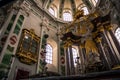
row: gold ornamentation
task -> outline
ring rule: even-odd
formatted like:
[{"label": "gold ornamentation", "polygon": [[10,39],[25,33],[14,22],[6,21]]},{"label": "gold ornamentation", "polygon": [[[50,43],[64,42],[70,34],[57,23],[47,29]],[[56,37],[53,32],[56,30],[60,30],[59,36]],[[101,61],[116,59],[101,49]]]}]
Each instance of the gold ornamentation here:
[{"label": "gold ornamentation", "polygon": [[103,32],[104,32],[104,27],[102,26],[101,25],[99,29],[98,27],[98,31]]},{"label": "gold ornamentation", "polygon": [[[98,49],[95,42],[94,43],[93,38],[96,38],[99,32],[102,31],[103,33],[104,29],[102,25],[101,27],[102,24],[97,22],[95,23],[98,23],[96,27],[96,28],[95,28],[93,24],[91,20],[94,19],[97,21],[97,19],[95,19],[99,16],[100,16],[97,11],[93,13],[88,15],[84,15],[84,11],[80,11],[78,9],[74,16],[73,22],[69,23],[71,24],[66,24],[66,27],[61,31],[63,31],[63,35],[66,34],[63,38],[67,40],[63,41],[65,42],[64,47],[67,48],[75,43],[75,44],[78,43],[80,48],[85,48],[86,50],[86,54],[89,55],[91,54],[89,53],[91,53],[97,56],[98,58],[99,56]],[[65,38],[68,32],[72,32],[72,36],[73,34],[74,36],[73,36],[68,39]],[[96,29],[97,28],[99,30],[95,31]],[[75,38],[74,37],[75,35]]]},{"label": "gold ornamentation", "polygon": [[102,38],[98,37],[96,40],[97,43],[100,43],[102,40]]},{"label": "gold ornamentation", "polygon": [[95,53],[97,54],[98,52],[98,50],[95,43],[92,39],[88,38],[87,40],[86,38],[85,47],[87,56],[90,52]]},{"label": "gold ornamentation", "polygon": [[[24,49],[23,44],[24,46],[23,41],[25,36],[28,35],[30,38],[30,40],[33,40],[37,42],[38,45],[40,40],[40,39],[35,33],[33,29],[29,30],[25,29],[23,29],[23,36],[22,34],[23,37],[19,45],[20,46],[17,53],[16,54],[20,61],[22,62],[30,65],[31,64],[33,64],[37,62],[38,54],[37,50],[34,54],[31,50],[31,46],[28,47],[30,47],[29,50]],[[29,44],[32,44],[32,41],[30,41]],[[37,47],[36,46],[36,48],[37,48]]]},{"label": "gold ornamentation", "polygon": [[85,48],[85,44],[82,44],[81,42],[80,47],[81,48]]},{"label": "gold ornamentation", "polygon": [[120,65],[115,65],[112,69],[112,70],[116,70],[120,69]]},{"label": "gold ornamentation", "polygon": [[28,53],[24,51],[17,53],[17,55],[20,61],[27,64],[32,64],[37,62],[37,55],[32,54],[28,52]]},{"label": "gold ornamentation", "polygon": [[65,42],[64,47],[65,48],[67,48],[73,44],[71,40],[70,39],[69,37]]},{"label": "gold ornamentation", "polygon": [[100,27],[101,25],[101,23],[97,23],[97,27]]},{"label": "gold ornamentation", "polygon": [[97,36],[99,31],[98,30],[94,32],[92,32],[92,38],[96,38],[96,36]]},{"label": "gold ornamentation", "polygon": [[78,20],[79,18],[84,16],[84,11],[82,10],[77,10],[75,14],[74,15],[74,21]]},{"label": "gold ornamentation", "polygon": [[110,26],[106,26],[106,28],[108,31],[113,29],[113,26],[109,25]]}]

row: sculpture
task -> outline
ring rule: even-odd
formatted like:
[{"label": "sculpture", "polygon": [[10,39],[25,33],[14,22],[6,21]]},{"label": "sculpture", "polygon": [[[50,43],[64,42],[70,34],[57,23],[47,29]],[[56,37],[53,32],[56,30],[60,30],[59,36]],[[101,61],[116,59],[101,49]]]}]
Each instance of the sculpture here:
[{"label": "sculpture", "polygon": [[70,23],[65,25],[65,29],[64,27],[63,30],[65,32],[61,32],[63,33],[64,44],[66,48],[66,46],[68,47],[75,44],[79,44],[80,47],[81,45],[85,48],[86,52],[86,55],[88,59],[86,60],[88,60],[87,63],[88,61],[87,65],[91,62],[90,59],[91,61],[90,57],[92,53],[92,59],[95,61],[91,64],[95,64],[93,63],[98,62],[100,61],[99,56],[98,49],[97,49],[95,41],[92,39],[96,36],[95,35],[93,32],[94,27],[96,27],[92,24],[91,20],[92,18],[96,18],[98,16],[97,12],[93,13],[94,14],[84,15],[84,11],[82,10],[77,10],[74,16],[74,18],[72,22]]}]

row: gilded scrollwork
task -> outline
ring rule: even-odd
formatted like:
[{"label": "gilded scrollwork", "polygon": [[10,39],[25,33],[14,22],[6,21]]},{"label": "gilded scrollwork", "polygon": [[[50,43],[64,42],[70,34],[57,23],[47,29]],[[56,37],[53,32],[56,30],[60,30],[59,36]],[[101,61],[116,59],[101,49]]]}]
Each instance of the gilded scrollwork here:
[{"label": "gilded scrollwork", "polygon": [[[98,34],[101,30],[103,30],[102,28],[98,28],[97,30],[97,27],[92,23],[91,19],[98,17],[100,15],[96,12],[88,15],[84,15],[84,13],[82,9],[81,11],[79,10],[77,11],[75,12],[77,13],[75,13],[73,21],[70,23],[65,25],[65,28],[63,28],[63,32],[64,31],[62,35],[63,35],[64,43],[64,47],[67,48],[72,45],[76,44],[80,46],[80,48],[85,48],[86,52],[86,55],[89,56],[92,54],[96,56],[97,57],[93,59],[96,59],[97,58],[96,62],[99,61],[99,56],[98,49],[96,45],[96,43],[94,39]],[[95,29],[96,27],[96,31],[93,31],[94,27]],[[98,26],[102,23],[98,24],[96,25]],[[68,38],[69,36],[69,40]]]},{"label": "gilded scrollwork", "polygon": [[40,39],[35,33],[33,29],[30,30],[24,29],[23,29],[22,33],[23,31],[21,39],[18,49],[18,50],[16,54],[20,61],[22,62],[31,65],[29,64],[33,64],[37,62],[38,54],[38,46]]},{"label": "gilded scrollwork", "polygon": [[85,44],[86,54],[89,54],[90,52],[94,53],[98,53],[98,50],[95,43],[91,38],[87,38]]},{"label": "gilded scrollwork", "polygon": [[95,39],[97,43],[98,43],[102,42],[102,38],[100,37],[98,37]]}]

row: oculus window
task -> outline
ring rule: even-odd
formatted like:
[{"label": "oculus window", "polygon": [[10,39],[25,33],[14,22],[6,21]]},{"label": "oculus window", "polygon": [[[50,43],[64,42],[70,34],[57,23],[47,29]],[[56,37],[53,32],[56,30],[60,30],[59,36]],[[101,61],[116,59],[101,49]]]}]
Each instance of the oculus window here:
[{"label": "oculus window", "polygon": [[52,57],[53,49],[51,45],[49,44],[47,44],[46,47],[46,62],[50,64],[52,64]]}]

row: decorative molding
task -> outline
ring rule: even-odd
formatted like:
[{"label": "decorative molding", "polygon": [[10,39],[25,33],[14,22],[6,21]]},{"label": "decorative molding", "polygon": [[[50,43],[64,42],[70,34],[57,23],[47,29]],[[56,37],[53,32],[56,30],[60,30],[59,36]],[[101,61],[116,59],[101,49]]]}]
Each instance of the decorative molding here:
[{"label": "decorative molding", "polygon": [[[36,53],[31,52],[31,46],[29,46],[30,48],[28,51],[24,49],[23,44],[23,40],[25,39],[21,39],[21,42],[20,42],[18,50],[16,54],[19,60],[24,63],[27,64],[31,65],[32,64],[37,63],[38,55],[38,51],[36,51]],[[34,29],[26,30],[28,29],[23,29],[23,36],[24,38],[26,34],[27,34],[31,35],[28,37],[31,37],[32,41],[34,38],[35,42],[36,40],[39,45],[40,38],[35,34],[35,33]],[[31,40],[30,43],[28,44],[31,44]],[[39,46],[35,47],[38,48],[38,47]]]}]

